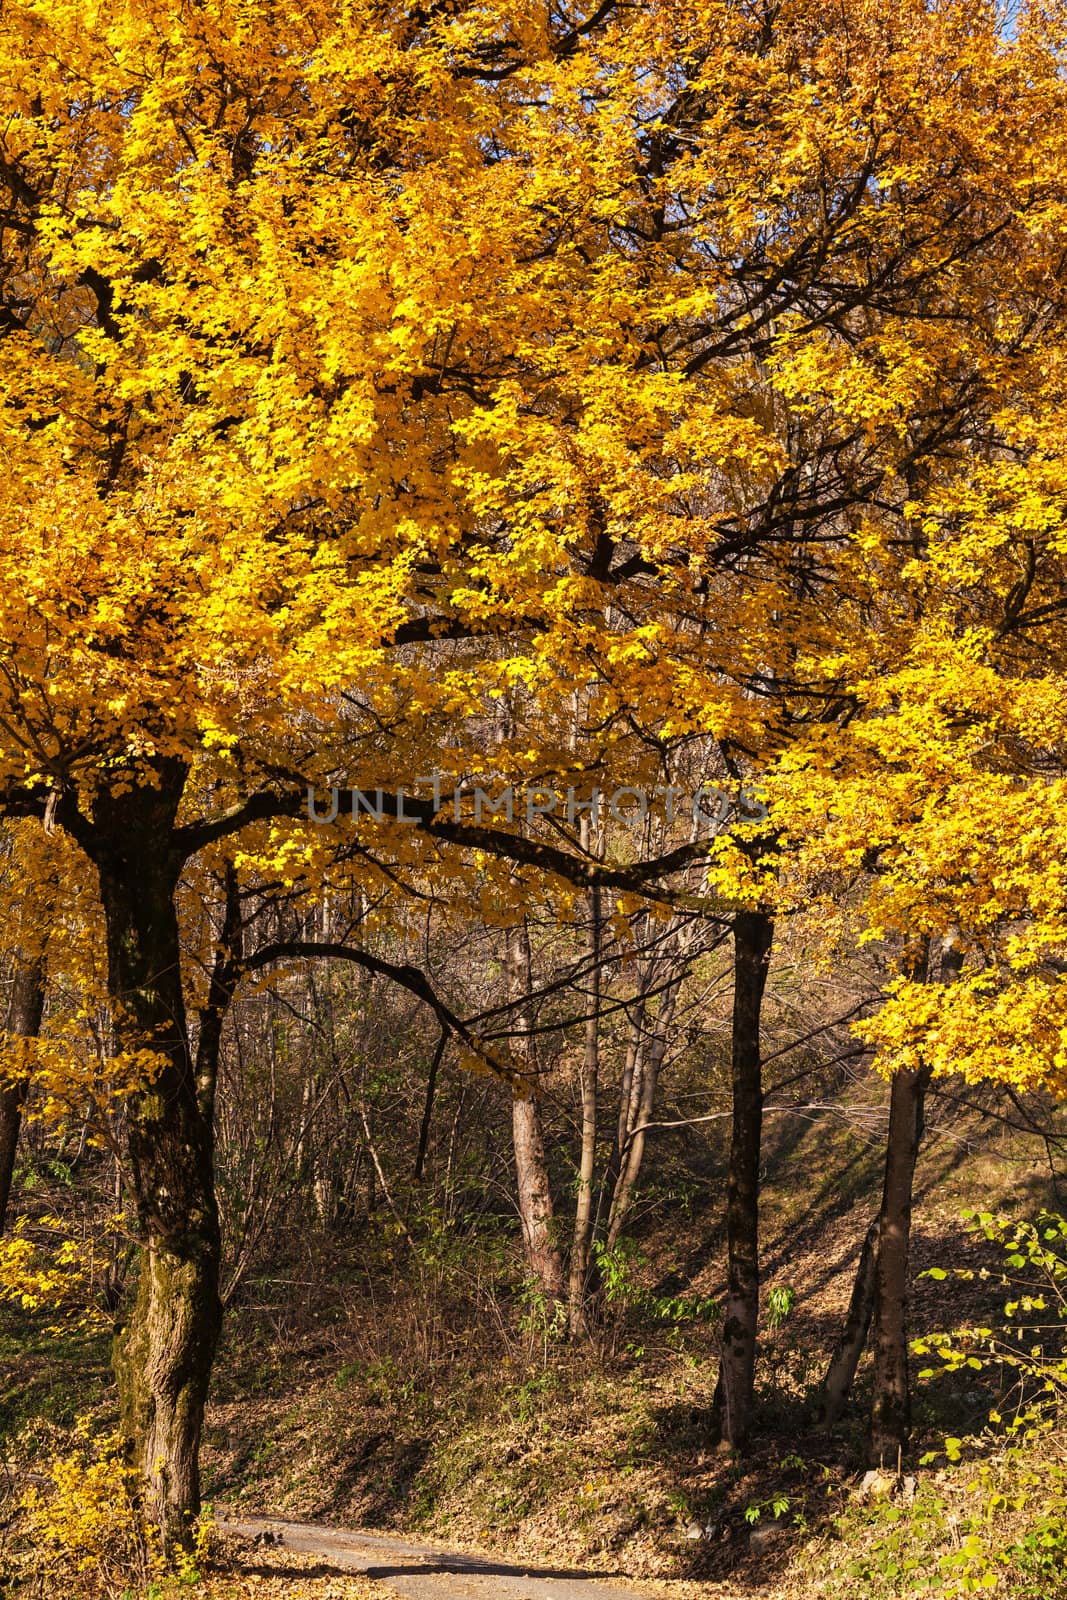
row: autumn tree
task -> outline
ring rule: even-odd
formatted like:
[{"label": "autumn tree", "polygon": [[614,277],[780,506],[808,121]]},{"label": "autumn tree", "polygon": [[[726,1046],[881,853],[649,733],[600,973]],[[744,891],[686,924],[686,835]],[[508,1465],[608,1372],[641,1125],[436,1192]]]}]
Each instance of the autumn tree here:
[{"label": "autumn tree", "polygon": [[[649,891],[671,904],[671,873],[707,854],[706,839],[616,861],[584,849],[573,817],[479,821],[474,803],[396,787],[436,769],[450,783],[659,785],[663,740],[714,739],[724,782],[784,764],[798,723],[825,765],[865,668],[872,679],[900,634],[892,602],[910,556],[899,540],[919,476],[931,491],[988,438],[989,398],[1010,383],[1039,403],[1033,355],[1056,308],[1048,277],[1062,238],[1052,134],[1063,105],[1055,32],[1038,13],[1008,36],[991,4],[739,8],[730,3],[416,8],[324,0],[281,18],[273,6],[217,4],[181,13],[151,0],[108,0],[86,21],[70,0],[9,7],[0,21],[0,72],[10,113],[0,141],[3,249],[0,427],[12,469],[0,504],[3,809],[66,832],[96,870],[119,1052],[143,1071],[127,1112],[129,1159],[144,1248],[137,1295],[116,1354],[125,1415],[167,1536],[180,1537],[198,1501],[197,1440],[220,1318],[210,1070],[194,1056],[181,961],[179,891],[205,865],[326,881],[338,849],[374,892],[422,873],[478,900],[485,859],[515,867],[513,899],[571,882],[634,905]],[[724,1368],[728,1434],[740,1444],[747,1428],[755,1297],[751,1165],[758,1143],[759,1002],[776,890],[753,822],[712,854],[706,906],[740,906],[734,1079],[745,1119],[734,1180],[730,1297],[738,1335]],[[308,785],[336,786],[343,821],[330,833],[304,816]],[[512,692],[520,704],[513,732],[486,750],[493,703]],[[563,737],[577,690],[586,707],[577,737]],[[884,655],[864,653],[875,612]],[[359,796],[382,788],[376,820]]]}]

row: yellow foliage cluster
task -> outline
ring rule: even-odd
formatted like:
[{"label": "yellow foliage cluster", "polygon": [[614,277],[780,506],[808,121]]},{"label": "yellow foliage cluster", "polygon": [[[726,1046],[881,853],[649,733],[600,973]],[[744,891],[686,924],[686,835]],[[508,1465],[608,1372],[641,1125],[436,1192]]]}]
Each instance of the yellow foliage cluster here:
[{"label": "yellow foliage cluster", "polygon": [[21,1539],[31,1552],[29,1563],[48,1593],[72,1592],[89,1600],[117,1600],[133,1590],[144,1591],[167,1571],[156,1531],[145,1517],[141,1502],[139,1476],[127,1463],[124,1441],[116,1434],[95,1438],[84,1418],[77,1425],[71,1452],[50,1462],[48,1489],[29,1488],[22,1501]]},{"label": "yellow foliage cluster", "polygon": [[[0,1300],[18,1304],[25,1310],[44,1310],[62,1313],[68,1330],[72,1322],[80,1326],[103,1326],[106,1320],[94,1295],[100,1266],[93,1240],[73,1239],[60,1218],[48,1215],[32,1220],[20,1216],[0,1242]],[[123,1217],[111,1218],[109,1232],[122,1227]]]}]

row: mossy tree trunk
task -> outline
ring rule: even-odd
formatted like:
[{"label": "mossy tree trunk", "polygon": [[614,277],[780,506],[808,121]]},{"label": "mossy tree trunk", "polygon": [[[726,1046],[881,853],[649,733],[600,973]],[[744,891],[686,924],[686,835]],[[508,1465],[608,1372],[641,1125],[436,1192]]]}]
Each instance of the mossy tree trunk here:
[{"label": "mossy tree trunk", "polygon": [[128,1320],[115,1339],[114,1359],[124,1423],[145,1479],[148,1503],[168,1545],[184,1543],[200,1506],[198,1458],[203,1412],[220,1325],[218,1216],[213,1177],[212,1129],[209,1112],[199,1104],[182,991],[179,934],[174,898],[182,860],[174,846],[174,822],[186,773],[175,764],[158,764],[158,787],[133,786],[121,794],[101,794],[94,807],[94,850],[106,918],[110,993],[120,1048],[153,1051],[158,1068],[153,1079],[128,1099],[128,1147],[141,1239],[138,1291]]}]

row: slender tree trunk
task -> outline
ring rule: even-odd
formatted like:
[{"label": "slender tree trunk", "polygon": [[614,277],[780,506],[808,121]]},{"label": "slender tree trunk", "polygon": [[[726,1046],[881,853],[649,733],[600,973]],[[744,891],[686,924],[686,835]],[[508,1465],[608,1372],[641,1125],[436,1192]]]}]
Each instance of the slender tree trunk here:
[{"label": "slender tree trunk", "polygon": [[633,1122],[627,1137],[627,1144],[612,1199],[605,1246],[612,1251],[616,1246],[636,1193],[642,1165],[646,1139],[643,1126],[652,1120],[659,1078],[677,1002],[680,978],[674,980],[662,994],[652,1036],[640,1075],[640,1091]]},{"label": "slender tree trunk", "polygon": [[240,978],[243,940],[243,924],[238,880],[235,868],[228,863],[224,873],[225,893],[222,922],[205,1006],[200,1013],[195,1065],[197,1098],[202,1115],[209,1125],[213,1125],[215,1100],[223,1027]]},{"label": "slender tree trunk", "polygon": [[[550,1310],[565,1298],[564,1265],[555,1232],[555,1219],[538,1102],[532,1091],[513,1095],[513,1139],[516,1170],[518,1207],[526,1260]],[[528,935],[524,926],[509,930],[507,938],[509,991],[512,1001],[518,1001],[529,992],[530,952]],[[533,1067],[532,1052],[528,1038],[521,1040],[515,1053]],[[520,1029],[529,1029],[530,1020],[525,1008],[519,1009],[516,1019]]]},{"label": "slender tree trunk", "polygon": [[604,1239],[611,1222],[615,1196],[623,1164],[629,1154],[631,1130],[637,1125],[643,1069],[643,1058],[646,1040],[645,1023],[645,989],[649,980],[645,978],[630,1017],[630,1024],[619,1090],[619,1104],[616,1139],[613,1143],[598,1197],[595,1230],[597,1239]]},{"label": "slender tree trunk", "polygon": [[[893,1464],[908,1444],[910,1429],[910,1392],[907,1355],[907,1306],[909,1271],[911,1214],[915,1168],[923,1131],[925,1098],[931,1070],[924,1066],[916,1070],[896,1072],[892,1080],[883,1194],[880,1214],[873,1330],[875,1366],[869,1445],[871,1465]],[[951,938],[946,940],[941,954],[939,980],[950,983],[962,968],[962,953]],[[929,956],[926,940],[912,973],[915,978],[928,978]]]},{"label": "slender tree trunk", "polygon": [[859,1360],[868,1336],[875,1300],[878,1252],[879,1220],[877,1216],[870,1226],[864,1239],[845,1322],[830,1361],[822,1390],[819,1407],[819,1418],[827,1424],[835,1422],[843,1411],[851,1390]]},{"label": "slender tree trunk", "polygon": [[[12,1035],[25,1039],[35,1039],[40,1032],[45,998],[45,961],[43,956],[27,959],[17,959],[14,971],[7,1031]],[[28,1086],[27,1077],[21,1076],[0,1089],[0,1233],[6,1224],[23,1108]]]},{"label": "slender tree trunk", "polygon": [[763,1100],[760,1041],[761,1011],[773,937],[773,920],[762,912],[740,912],[734,922],[734,996],[732,1026],[732,1126],[727,1206],[728,1287],[719,1380],[723,1442],[740,1449],[747,1439],[751,1417],[759,1290],[758,1202]]},{"label": "slender tree trunk", "polygon": [[181,980],[179,933],[174,898],[181,861],[167,849],[186,773],[175,763],[159,762],[158,787],[134,786],[121,794],[101,793],[94,808],[94,848],[106,921],[110,990],[119,1045],[125,1051],[151,1051],[155,1076],[127,1099],[127,1140],[141,1239],[138,1291],[130,1316],[115,1341],[114,1361],[124,1425],[146,1483],[147,1501],[168,1546],[185,1542],[200,1505],[198,1455],[204,1405],[220,1325],[218,1216],[214,1188],[211,1122],[198,1101],[195,1065],[191,1056]]},{"label": "slender tree trunk", "polygon": [[637,1120],[637,1112],[640,1095],[634,1093],[635,1080],[640,1082],[645,1044],[645,1022],[646,998],[643,986],[634,1009],[625,1055],[619,1095],[619,1109],[612,1188],[628,1146],[628,1137]]},{"label": "slender tree trunk", "polygon": [[895,1464],[898,1453],[907,1446],[910,1424],[910,1400],[907,1357],[907,1299],[910,1225],[914,1172],[922,1132],[925,1091],[931,1074],[927,1068],[897,1072],[892,1079],[889,1127],[882,1201],[879,1219],[879,1244],[875,1274],[876,1288],[873,1331],[875,1366],[870,1438],[871,1464]]},{"label": "slender tree trunk", "polygon": [[[581,1145],[574,1228],[569,1266],[568,1297],[568,1321],[571,1338],[579,1339],[588,1336],[587,1307],[592,1230],[598,1101],[600,997],[601,993],[601,908],[599,887],[590,891],[590,924],[589,933],[590,983],[589,1014],[586,1021],[583,1059],[581,1071]],[[582,844],[587,851],[590,847],[590,831],[587,817],[582,819]]]}]

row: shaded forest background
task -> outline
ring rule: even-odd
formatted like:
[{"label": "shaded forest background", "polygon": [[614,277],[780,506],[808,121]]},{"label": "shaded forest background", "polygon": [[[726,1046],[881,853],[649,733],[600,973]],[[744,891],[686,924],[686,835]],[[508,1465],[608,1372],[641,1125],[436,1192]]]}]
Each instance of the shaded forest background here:
[{"label": "shaded forest background", "polygon": [[[1027,1567],[1027,1528],[1056,1513],[1057,1443],[1045,1431],[996,1474],[986,1500],[1040,1465],[1045,1491],[994,1519],[963,1490],[981,1460],[1004,1460],[989,1410],[1033,1396],[999,1365],[919,1382],[906,1470],[929,1454],[902,1555],[892,1499],[857,1501],[856,1482],[868,1462],[872,1359],[863,1355],[851,1399],[828,1421],[825,1383],[882,1194],[890,1093],[850,1024],[876,1001],[886,975],[877,955],[814,964],[802,921],[786,927],[768,971],[763,1017],[766,1118],[759,1172],[762,1271],[752,1433],[745,1455],[722,1450],[716,1391],[727,1275],[727,1200],[731,1155],[731,946],[722,929],[702,918],[639,914],[617,941],[588,914],[569,926],[469,927],[461,937],[436,938],[429,910],[419,940],[406,947],[377,942],[383,961],[417,953],[434,995],[496,1037],[512,1061],[524,1057],[536,1089],[527,1099],[445,1042],[427,1001],[343,958],[281,961],[270,982],[232,1001],[224,1025],[215,1111],[227,1322],[209,1402],[203,1453],[206,1497],[219,1516],[261,1513],[422,1533],[541,1560],[592,1564],[649,1578],[795,1587],[800,1560],[837,1594],[896,1593],[901,1573],[945,1562],[944,1587],[954,1582],[960,1520],[988,1523],[986,1544],[959,1570],[982,1574],[993,1548],[1014,1550],[1013,1593],[1052,1592],[1058,1555]],[[136,1234],[114,1214],[122,1199],[121,1110],[101,1135],[90,1106],[59,1135],[30,1091],[13,1180],[21,1235],[53,1251],[58,1230],[84,1247],[89,1268],[50,1309],[3,1308],[3,1452],[17,1475],[63,1453],[88,1404],[94,1433],[116,1419],[108,1326],[136,1283]],[[1050,1099],[947,1078],[931,1087],[915,1184],[909,1335],[1004,1316],[1004,1249],[963,1229],[966,1205],[1022,1218],[1062,1206],[1063,1116]],[[287,911],[250,894],[241,904],[244,949],[336,940],[342,908]],[[594,1037],[597,1092],[589,1264],[575,1299],[568,1276],[581,1183]],[[946,1484],[945,1437],[972,1435],[969,1459]],[[916,1275],[961,1266],[990,1277],[963,1284]],[[622,1182],[634,1130],[648,1124],[639,1168]],[[62,1006],[61,972],[48,1006]]]}]

